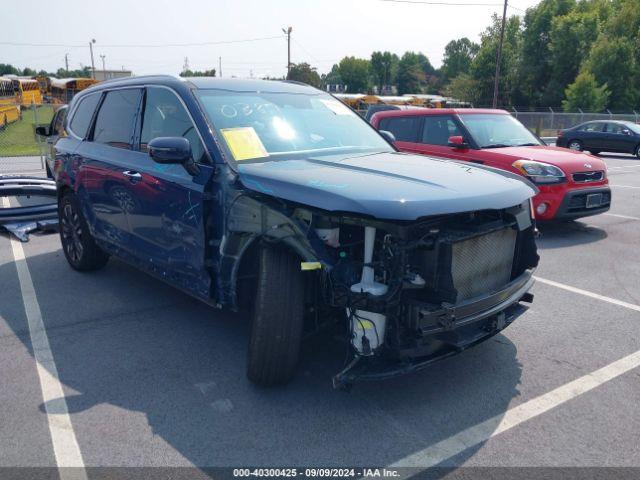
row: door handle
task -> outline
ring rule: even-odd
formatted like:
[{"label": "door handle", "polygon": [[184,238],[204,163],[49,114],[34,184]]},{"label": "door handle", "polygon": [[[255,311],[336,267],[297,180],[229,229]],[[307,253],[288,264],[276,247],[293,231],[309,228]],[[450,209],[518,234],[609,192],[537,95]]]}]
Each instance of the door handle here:
[{"label": "door handle", "polygon": [[123,174],[131,179],[141,179],[142,177],[140,173],[136,171],[128,170],[122,172]]}]

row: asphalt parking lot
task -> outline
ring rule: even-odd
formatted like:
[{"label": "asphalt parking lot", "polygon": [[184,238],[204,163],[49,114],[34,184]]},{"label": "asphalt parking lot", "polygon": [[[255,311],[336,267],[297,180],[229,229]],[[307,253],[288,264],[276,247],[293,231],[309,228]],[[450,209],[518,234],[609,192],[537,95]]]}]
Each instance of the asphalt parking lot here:
[{"label": "asphalt parking lot", "polygon": [[540,261],[532,308],[499,336],[420,373],[379,383],[358,384],[349,394],[331,389],[331,377],[343,363],[343,347],[334,348],[319,340],[305,343],[298,375],[287,388],[265,390],[254,387],[244,378],[248,325],[242,318],[213,310],[186,295],[118,261],[110,261],[104,270],[86,275],[74,271],[66,264],[57,235],[32,235],[29,243],[20,243],[0,233],[0,466],[326,466],[485,466],[640,467],[640,267],[640,160],[630,156],[605,155],[614,197],[610,213],[565,224],[541,226]]}]

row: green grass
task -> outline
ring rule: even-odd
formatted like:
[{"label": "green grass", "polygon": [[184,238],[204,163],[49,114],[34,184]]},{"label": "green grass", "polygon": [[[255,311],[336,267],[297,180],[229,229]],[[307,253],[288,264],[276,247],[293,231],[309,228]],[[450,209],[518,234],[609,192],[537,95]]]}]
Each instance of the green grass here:
[{"label": "green grass", "polygon": [[9,156],[40,155],[41,151],[40,145],[35,137],[36,117],[38,125],[48,125],[53,117],[54,107],[49,105],[38,107],[35,113],[31,107],[24,107],[22,110],[22,118],[19,120],[6,126],[5,130],[0,130],[0,157]]}]

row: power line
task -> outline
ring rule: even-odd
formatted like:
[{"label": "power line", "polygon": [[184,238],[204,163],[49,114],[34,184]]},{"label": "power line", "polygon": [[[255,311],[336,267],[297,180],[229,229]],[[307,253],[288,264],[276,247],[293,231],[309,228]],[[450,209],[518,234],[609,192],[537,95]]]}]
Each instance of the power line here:
[{"label": "power line", "polygon": [[[419,0],[378,0],[384,2],[396,3],[415,4],[430,5],[453,6],[503,6],[503,3],[482,3],[460,2],[431,1]],[[524,10],[513,6],[509,5],[510,8],[524,12]]]},{"label": "power line", "polygon": [[[180,47],[191,47],[241,43],[267,40],[280,39],[284,37],[283,35],[279,35],[275,36],[243,39],[205,42],[187,43],[163,44],[100,44],[101,48],[157,48]],[[86,45],[82,44],[56,44],[34,43],[10,42],[0,42],[0,45],[38,47],[63,47],[67,48],[82,47]]]}]

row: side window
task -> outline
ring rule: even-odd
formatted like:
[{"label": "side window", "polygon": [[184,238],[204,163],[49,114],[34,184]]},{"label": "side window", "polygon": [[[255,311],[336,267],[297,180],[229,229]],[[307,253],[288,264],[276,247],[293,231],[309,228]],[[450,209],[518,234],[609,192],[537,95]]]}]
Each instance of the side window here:
[{"label": "side window", "polygon": [[622,133],[629,128],[622,124],[613,123],[607,123],[607,133],[620,134],[624,134]]},{"label": "side window", "polygon": [[64,130],[64,123],[66,116],[67,108],[60,108],[57,112],[53,121],[51,132],[52,134],[60,136],[64,136],[67,134]]},{"label": "side window", "polygon": [[589,123],[585,125],[579,130],[586,132],[602,132],[604,124],[602,123]]},{"label": "side window", "polygon": [[85,137],[96,107],[100,99],[100,93],[94,93],[83,98],[80,102],[71,120],[70,129],[74,134],[81,138]]},{"label": "side window", "polygon": [[148,142],[157,137],[184,137],[190,141],[194,161],[205,162],[205,151],[195,126],[181,102],[173,92],[164,88],[147,87],[147,89],[141,136],[141,151],[147,151]]},{"label": "side window", "polygon": [[447,146],[449,137],[454,136],[461,136],[462,134],[458,127],[451,117],[441,116],[433,116],[429,115],[424,117],[424,122],[421,143],[433,145]]},{"label": "side window", "polygon": [[397,141],[412,142],[417,142],[419,135],[420,117],[416,116],[411,116],[409,117],[393,117],[382,120],[379,125],[379,129],[389,131],[394,135]]},{"label": "side window", "polygon": [[93,138],[94,142],[101,143],[120,148],[131,149],[140,96],[141,89],[125,89],[123,90],[116,90],[108,92],[98,112],[95,124]]}]

